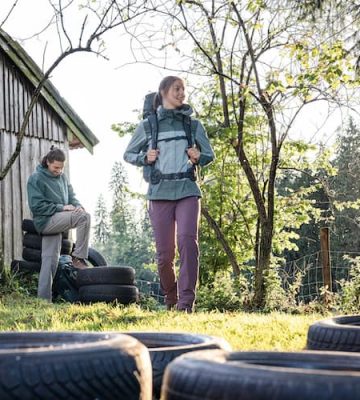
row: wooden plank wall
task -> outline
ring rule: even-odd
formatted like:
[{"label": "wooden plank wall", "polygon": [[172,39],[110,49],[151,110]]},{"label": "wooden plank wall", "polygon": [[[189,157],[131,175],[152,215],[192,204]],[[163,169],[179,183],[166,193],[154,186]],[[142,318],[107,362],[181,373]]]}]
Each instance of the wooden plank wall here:
[{"label": "wooden plank wall", "polygon": [[[25,137],[20,155],[7,175],[4,180],[0,182],[0,253],[3,248],[4,265],[9,265],[13,259],[21,259],[22,251],[22,234],[21,226],[23,218],[31,218],[31,214],[27,202],[27,192],[26,188],[28,178],[34,171],[44,155],[48,152],[51,145],[53,144],[64,150],[68,157],[68,149],[67,144],[36,138]],[[15,148],[16,144],[16,136],[10,133],[0,131],[0,143],[1,155],[0,164],[2,168],[12,152]],[[68,174],[68,168],[65,172]]]},{"label": "wooden plank wall", "polygon": [[[0,182],[0,268],[3,260],[4,265],[10,265],[12,259],[21,259],[22,249],[22,235],[21,224],[23,218],[30,218],[30,212],[28,208],[26,186],[28,178],[35,169],[41,159],[49,150],[52,144],[65,150],[68,156],[68,143],[66,135],[66,126],[58,116],[43,99],[39,99],[32,113],[23,142],[21,153],[4,180]],[[3,168],[15,148],[18,133],[28,105],[31,99],[32,87],[25,79],[22,74],[0,49],[0,167]]]},{"label": "wooden plank wall", "polygon": [[[5,105],[4,96],[3,84],[4,70],[4,64],[1,56],[0,59],[0,126],[4,126],[4,103]],[[3,205],[2,190],[0,186],[0,269],[1,271],[3,264],[4,266],[4,261],[3,256],[4,258],[3,250],[4,246],[3,235],[2,223],[3,219]],[[0,146],[0,167],[1,167],[3,163],[3,158],[2,149]]]},{"label": "wooden plank wall", "polygon": [[[30,104],[33,87],[7,56],[0,50],[0,130],[4,130],[15,134],[18,133],[29,103]],[[47,103],[46,101],[40,98],[33,110],[26,131],[27,136],[47,139],[62,143],[66,141],[66,128],[63,122]]]}]

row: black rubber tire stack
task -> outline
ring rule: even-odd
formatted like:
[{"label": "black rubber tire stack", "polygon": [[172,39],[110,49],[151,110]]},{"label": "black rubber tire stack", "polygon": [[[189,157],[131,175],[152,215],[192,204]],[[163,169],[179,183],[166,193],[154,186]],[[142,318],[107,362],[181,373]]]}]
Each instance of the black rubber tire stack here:
[{"label": "black rubber tire stack", "polygon": [[[20,272],[32,273],[39,272],[41,267],[41,258],[42,236],[38,234],[35,228],[32,220],[28,219],[24,219],[22,223],[22,229],[24,233],[23,240],[23,251],[22,256],[23,260],[13,260],[11,264],[11,268],[13,271]],[[61,252],[62,255],[70,255],[72,251],[73,247],[73,242],[69,238],[69,231],[63,233]]]},{"label": "black rubber tire stack", "polygon": [[79,270],[77,276],[77,282],[79,289],[80,301],[84,303],[105,302],[109,303],[113,302],[117,302],[121,304],[128,304],[137,302],[139,295],[138,289],[135,285],[135,272],[133,268],[129,267],[110,266],[104,267],[100,266],[98,267]]}]

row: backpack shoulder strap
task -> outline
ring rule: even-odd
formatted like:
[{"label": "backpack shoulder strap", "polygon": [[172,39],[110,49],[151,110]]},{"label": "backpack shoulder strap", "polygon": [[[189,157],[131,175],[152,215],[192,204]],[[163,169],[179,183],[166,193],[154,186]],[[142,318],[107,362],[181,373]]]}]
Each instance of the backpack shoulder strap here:
[{"label": "backpack shoulder strap", "polygon": [[188,147],[192,147],[195,143],[195,135],[198,123],[198,121],[197,120],[193,120],[190,116],[184,116],[183,119],[183,124],[188,143]]},{"label": "backpack shoulder strap", "polygon": [[191,119],[191,133],[193,140],[194,144],[196,141],[196,133],[198,125],[198,120]]},{"label": "backpack shoulder strap", "polygon": [[190,149],[193,145],[193,143],[191,131],[191,118],[188,116],[183,115],[183,125],[186,136],[188,142],[188,146]]},{"label": "backpack shoulder strap", "polygon": [[158,134],[158,121],[156,113],[151,113],[144,121],[144,128],[146,133],[146,137],[151,138],[151,149],[155,149],[157,148]]}]

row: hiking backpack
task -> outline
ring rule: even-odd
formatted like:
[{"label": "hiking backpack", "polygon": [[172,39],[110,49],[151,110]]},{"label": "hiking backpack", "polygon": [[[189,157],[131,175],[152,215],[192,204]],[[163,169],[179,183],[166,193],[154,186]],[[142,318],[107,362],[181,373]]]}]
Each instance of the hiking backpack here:
[{"label": "hiking backpack", "polygon": [[73,303],[79,301],[79,293],[77,283],[76,281],[77,277],[77,270],[72,264],[72,260],[71,256],[67,255],[61,255],[59,258],[58,267],[54,278],[53,285],[53,299],[61,299]]},{"label": "hiking backpack", "polygon": [[[151,138],[151,149],[157,149],[159,125],[156,111],[153,106],[156,92],[153,92],[146,95],[145,97],[143,109],[144,128],[146,134],[149,139]],[[149,165],[145,165],[143,169],[143,176],[145,181],[154,184],[158,184],[163,179],[177,179],[188,178],[194,181],[196,180],[196,166],[194,165],[186,172],[166,174],[162,174],[159,170],[155,168],[155,163]],[[192,148],[195,144],[193,137],[195,138],[195,134],[197,127],[198,121],[192,120],[190,116],[183,115],[183,124],[184,130],[188,144],[188,148]]]}]

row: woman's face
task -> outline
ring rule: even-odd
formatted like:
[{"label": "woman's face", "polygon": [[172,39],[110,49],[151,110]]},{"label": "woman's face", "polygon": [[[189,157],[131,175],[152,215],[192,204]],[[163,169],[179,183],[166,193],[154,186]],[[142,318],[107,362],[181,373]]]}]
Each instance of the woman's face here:
[{"label": "woman's face", "polygon": [[64,162],[54,160],[56,161],[51,162],[53,163],[47,162],[48,167],[48,171],[52,173],[53,175],[58,176],[62,174],[63,172],[64,166]]},{"label": "woman's face", "polygon": [[185,98],[185,90],[183,82],[180,80],[176,80],[170,87],[168,91],[166,93],[163,91],[161,92],[163,100],[163,104],[164,108],[169,109],[173,109],[181,107],[183,105]]}]

